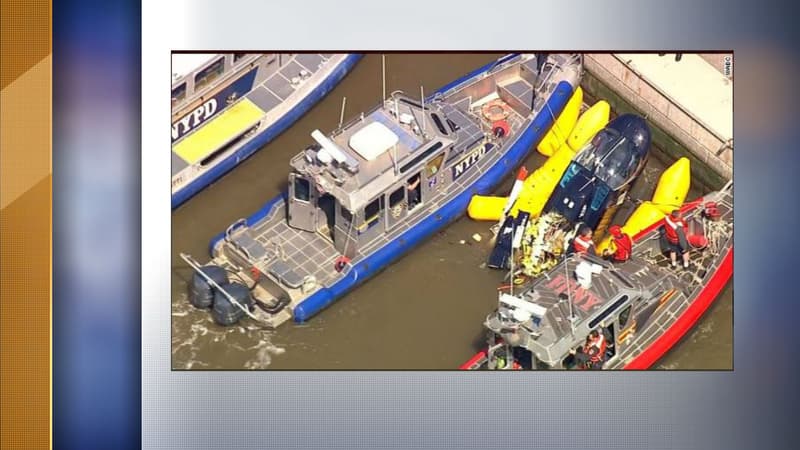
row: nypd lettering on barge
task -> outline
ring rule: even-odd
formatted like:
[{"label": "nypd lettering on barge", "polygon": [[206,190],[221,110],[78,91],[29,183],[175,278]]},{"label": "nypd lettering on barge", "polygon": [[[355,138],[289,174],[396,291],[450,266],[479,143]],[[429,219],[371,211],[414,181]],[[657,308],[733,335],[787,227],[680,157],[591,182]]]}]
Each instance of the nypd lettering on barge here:
[{"label": "nypd lettering on barge", "polygon": [[172,126],[172,140],[175,141],[208,119],[216,113],[218,108],[218,103],[215,97],[207,101],[198,107],[193,111],[187,114],[177,121]]},{"label": "nypd lettering on barge", "polygon": [[489,149],[490,151],[494,144],[488,144],[484,145],[481,145],[452,166],[452,180],[454,181],[466,172],[478,162]]}]

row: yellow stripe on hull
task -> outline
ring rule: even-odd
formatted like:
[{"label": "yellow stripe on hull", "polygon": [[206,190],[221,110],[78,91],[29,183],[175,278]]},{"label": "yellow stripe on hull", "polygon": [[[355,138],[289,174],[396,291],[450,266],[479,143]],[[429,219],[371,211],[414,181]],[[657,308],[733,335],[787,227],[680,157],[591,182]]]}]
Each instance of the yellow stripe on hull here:
[{"label": "yellow stripe on hull", "polygon": [[246,98],[234,105],[173,146],[172,151],[189,164],[193,164],[201,160],[253,126],[264,116],[265,112]]}]

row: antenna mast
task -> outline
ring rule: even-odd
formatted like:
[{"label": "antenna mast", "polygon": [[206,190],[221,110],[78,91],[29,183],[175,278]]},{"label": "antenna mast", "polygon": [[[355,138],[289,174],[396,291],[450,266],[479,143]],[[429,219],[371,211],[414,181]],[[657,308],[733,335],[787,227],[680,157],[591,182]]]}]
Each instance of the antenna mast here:
[{"label": "antenna mast", "polygon": [[337,127],[341,130],[343,123],[344,116],[345,112],[346,101],[346,97],[343,97],[342,105],[340,115],[339,127]]},{"label": "antenna mast", "polygon": [[422,111],[422,118],[423,124],[422,122],[423,135],[425,134],[426,130],[426,120],[425,103],[424,90],[423,86],[420,86],[421,97]]},{"label": "antenna mast", "polygon": [[385,101],[386,97],[386,75],[385,54],[382,54],[382,102]]},{"label": "antenna mast", "polygon": [[568,268],[569,256],[567,256],[564,261],[566,280],[565,280],[567,288],[567,294],[568,298],[570,315],[569,319],[571,327],[571,331],[574,335],[575,328],[574,321],[575,317],[574,314],[572,296],[571,298],[570,279],[569,272]]}]

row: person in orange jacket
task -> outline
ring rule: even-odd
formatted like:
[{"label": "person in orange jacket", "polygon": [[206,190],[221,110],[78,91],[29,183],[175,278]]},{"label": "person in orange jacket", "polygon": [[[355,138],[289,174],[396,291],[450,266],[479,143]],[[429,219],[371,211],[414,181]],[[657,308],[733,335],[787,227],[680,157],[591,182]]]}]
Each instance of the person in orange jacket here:
[{"label": "person in orange jacket", "polygon": [[614,225],[609,228],[609,231],[612,237],[612,241],[614,245],[615,250],[612,254],[609,249],[604,250],[603,256],[604,256],[614,262],[622,262],[626,261],[631,257],[632,251],[632,241],[629,235],[623,232],[620,226]]},{"label": "person in orange jacket", "polygon": [[689,247],[687,239],[687,233],[688,227],[679,210],[674,210],[664,218],[664,236],[668,253],[669,253],[672,266],[677,268],[677,253],[682,254],[683,268],[689,268]]},{"label": "person in orange jacket", "polygon": [[579,229],[578,235],[573,240],[571,244],[571,249],[574,253],[597,255],[593,240],[592,241],[593,234],[592,230],[588,226],[584,225]]},{"label": "person in orange jacket", "polygon": [[570,353],[573,354],[578,367],[594,370],[598,370],[602,368],[605,358],[606,351],[608,347],[608,342],[605,334],[593,329],[587,337],[584,345],[576,351],[571,349]]}]

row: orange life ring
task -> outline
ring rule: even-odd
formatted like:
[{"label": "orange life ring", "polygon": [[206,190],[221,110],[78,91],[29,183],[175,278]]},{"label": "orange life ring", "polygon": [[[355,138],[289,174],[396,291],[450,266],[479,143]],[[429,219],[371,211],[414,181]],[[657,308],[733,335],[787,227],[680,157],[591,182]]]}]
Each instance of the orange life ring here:
[{"label": "orange life ring", "polygon": [[339,257],[338,257],[335,262],[334,267],[337,272],[342,272],[346,266],[350,264],[351,260],[347,257],[343,255]]},{"label": "orange life ring", "polygon": [[501,120],[505,120],[510,114],[510,109],[506,103],[500,99],[496,99],[486,103],[482,107],[482,113],[486,119],[493,123]]}]

